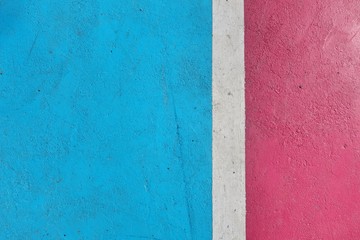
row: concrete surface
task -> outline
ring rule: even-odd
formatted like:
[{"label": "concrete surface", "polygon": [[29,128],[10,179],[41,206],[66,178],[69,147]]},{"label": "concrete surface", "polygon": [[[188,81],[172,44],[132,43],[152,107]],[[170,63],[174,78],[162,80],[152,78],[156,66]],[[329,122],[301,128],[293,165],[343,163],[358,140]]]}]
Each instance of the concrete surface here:
[{"label": "concrete surface", "polygon": [[360,153],[359,149],[360,143],[360,20],[360,2],[351,0],[299,0],[295,1],[281,0],[272,1],[256,0],[245,0],[246,90],[246,126],[247,240],[308,240],[312,239],[335,240],[360,240]]},{"label": "concrete surface", "polygon": [[243,0],[214,0],[213,3],[213,233],[213,240],[245,240],[245,129],[245,112],[244,89],[244,53]]},{"label": "concrete surface", "polygon": [[77,240],[127,240],[150,239],[159,240],[212,239],[211,182],[211,115],[211,0],[178,0],[174,1],[120,0],[2,0],[0,7],[0,240],[72,239]]}]

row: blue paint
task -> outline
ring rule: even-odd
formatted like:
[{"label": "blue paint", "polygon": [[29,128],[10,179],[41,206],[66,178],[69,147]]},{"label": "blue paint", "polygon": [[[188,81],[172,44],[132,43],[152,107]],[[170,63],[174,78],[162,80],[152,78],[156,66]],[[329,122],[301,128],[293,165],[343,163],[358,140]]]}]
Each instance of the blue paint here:
[{"label": "blue paint", "polygon": [[211,0],[146,1],[142,0],[121,1],[117,0],[66,0],[60,1],[6,0],[0,2],[0,223],[0,239],[125,239],[197,239],[202,240],[211,239]]}]

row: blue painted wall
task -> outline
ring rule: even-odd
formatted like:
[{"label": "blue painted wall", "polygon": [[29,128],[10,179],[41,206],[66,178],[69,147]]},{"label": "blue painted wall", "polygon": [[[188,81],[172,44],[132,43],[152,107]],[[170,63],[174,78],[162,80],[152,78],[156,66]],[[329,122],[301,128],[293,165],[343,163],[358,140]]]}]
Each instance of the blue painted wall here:
[{"label": "blue painted wall", "polygon": [[66,0],[60,1],[38,0],[2,0],[0,7],[0,239],[161,239],[165,240],[178,239],[211,240],[211,0],[129,0]]}]

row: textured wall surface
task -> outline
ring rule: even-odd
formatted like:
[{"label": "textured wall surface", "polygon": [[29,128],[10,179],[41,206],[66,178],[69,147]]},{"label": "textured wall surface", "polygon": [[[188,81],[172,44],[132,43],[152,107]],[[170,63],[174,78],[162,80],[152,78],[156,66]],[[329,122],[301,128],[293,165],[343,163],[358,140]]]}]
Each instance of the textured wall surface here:
[{"label": "textured wall surface", "polygon": [[275,1],[245,0],[246,111],[247,201],[247,239],[252,240],[332,239],[353,240],[360,239],[360,153],[359,149],[360,143],[360,20],[360,1],[342,0],[301,0],[297,1],[279,0]]},{"label": "textured wall surface", "polygon": [[230,1],[218,0],[214,0],[213,3],[213,240],[245,240],[245,112],[244,89],[244,29],[243,0],[234,0]]},{"label": "textured wall surface", "polygon": [[5,0],[0,3],[0,239],[163,239],[211,239],[211,0],[193,1],[189,0],[175,1],[64,0],[60,1]]}]

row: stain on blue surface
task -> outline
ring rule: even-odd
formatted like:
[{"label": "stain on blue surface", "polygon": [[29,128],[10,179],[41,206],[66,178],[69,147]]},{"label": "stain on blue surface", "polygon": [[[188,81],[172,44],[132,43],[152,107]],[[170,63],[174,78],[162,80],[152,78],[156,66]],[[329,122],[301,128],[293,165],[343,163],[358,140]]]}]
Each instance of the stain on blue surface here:
[{"label": "stain on blue surface", "polygon": [[0,7],[0,239],[159,239],[165,240],[178,239],[211,239],[211,4],[211,0],[155,0],[151,1],[141,0],[66,0],[60,1],[38,0],[2,0]]}]

